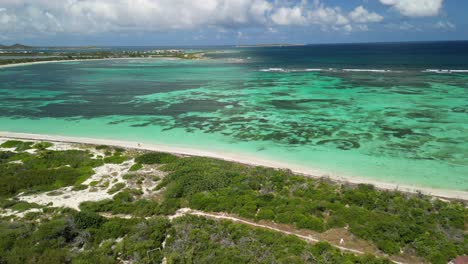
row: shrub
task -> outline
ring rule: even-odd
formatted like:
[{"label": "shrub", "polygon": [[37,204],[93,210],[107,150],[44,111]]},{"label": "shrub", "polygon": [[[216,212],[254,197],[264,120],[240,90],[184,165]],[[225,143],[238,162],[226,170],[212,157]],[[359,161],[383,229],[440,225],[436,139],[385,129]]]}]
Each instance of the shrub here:
[{"label": "shrub", "polygon": [[22,151],[32,148],[30,147],[34,144],[33,142],[29,142],[14,140],[9,140],[0,145],[0,147],[5,148],[15,148],[16,151]]},{"label": "shrub", "polygon": [[110,147],[106,145],[99,145],[94,148],[97,150],[105,150],[110,149]]},{"label": "shrub", "polygon": [[72,190],[74,191],[78,191],[87,189],[88,187],[88,186],[83,184],[79,184],[74,186],[73,186]]},{"label": "shrub", "polygon": [[139,163],[137,163],[133,164],[130,168],[129,171],[136,171],[140,170],[143,166],[143,165]]},{"label": "shrub", "polygon": [[74,222],[78,228],[82,229],[86,229],[90,227],[94,227],[97,228],[104,222],[104,218],[101,216],[95,213],[89,212],[78,212],[74,218]]},{"label": "shrub", "polygon": [[275,216],[273,211],[271,209],[265,208],[261,208],[263,209],[260,209],[257,215],[257,219],[262,220],[274,220]]},{"label": "shrub", "polygon": [[39,142],[35,144],[32,147],[39,150],[44,150],[48,148],[53,146],[53,144],[49,142]]},{"label": "shrub", "polygon": [[119,191],[127,185],[124,183],[117,183],[111,187],[108,191],[109,194],[113,194]]},{"label": "shrub", "polygon": [[129,159],[125,156],[117,155],[112,155],[114,156],[106,157],[103,159],[105,163],[118,164],[120,164]]},{"label": "shrub", "polygon": [[173,162],[178,159],[178,157],[174,155],[167,153],[160,153],[154,152],[156,153],[147,153],[140,156],[135,159],[136,162],[142,164],[165,164]]},{"label": "shrub", "polygon": [[138,177],[138,175],[136,174],[132,174],[128,173],[130,174],[126,174],[121,177],[126,180],[132,179]]}]

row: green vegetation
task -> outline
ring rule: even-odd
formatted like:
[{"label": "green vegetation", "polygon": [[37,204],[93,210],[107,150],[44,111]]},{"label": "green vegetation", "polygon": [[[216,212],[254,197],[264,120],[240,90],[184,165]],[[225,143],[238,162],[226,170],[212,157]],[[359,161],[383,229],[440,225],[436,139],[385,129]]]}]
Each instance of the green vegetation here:
[{"label": "green vegetation", "polygon": [[129,170],[130,172],[131,170],[131,172],[140,170],[143,166],[143,165],[139,163],[135,163],[137,164],[132,165]]},{"label": "green vegetation", "polygon": [[106,163],[116,164],[120,164],[124,162],[129,159],[128,157],[120,155],[121,154],[114,154],[114,155],[107,157],[106,157],[102,160]]},{"label": "green vegetation", "polygon": [[108,150],[111,148],[109,146],[105,145],[99,145],[94,148],[97,150]]},{"label": "green vegetation", "polygon": [[31,149],[31,146],[35,143],[31,142],[27,142],[15,140],[9,140],[0,145],[0,147],[5,148],[15,148],[16,151],[22,151],[26,150]]},{"label": "green vegetation", "polygon": [[137,219],[106,219],[96,214],[77,212],[70,210],[54,214],[51,220],[47,220],[38,224],[31,223],[26,221],[16,222],[0,221],[0,263],[45,263],[49,264],[62,263],[117,263],[117,257],[135,263],[160,263],[162,259],[161,245],[165,238],[166,230],[169,224],[165,218]]},{"label": "green vegetation", "polygon": [[16,211],[20,211],[20,212],[28,210],[34,208],[39,208],[43,207],[39,205],[34,203],[29,203],[12,199],[13,200],[2,199],[4,200],[0,200],[0,207],[4,208],[5,209],[11,209]]},{"label": "green vegetation", "polygon": [[349,186],[341,186],[321,180],[316,180],[294,175],[290,172],[258,167],[253,168],[229,162],[205,158],[190,157],[176,160],[163,167],[169,174],[158,187],[166,187],[165,195],[166,199],[178,199],[180,204],[187,204],[192,208],[205,211],[226,212],[236,214],[242,217],[258,220],[265,220],[294,225],[297,228],[309,229],[320,232],[332,228],[340,228],[349,225],[349,231],[359,237],[372,242],[380,249],[389,254],[398,254],[401,249],[407,252],[412,252],[434,263],[445,263],[455,256],[467,253],[468,246],[464,232],[467,210],[462,203],[447,203],[424,196],[406,195],[400,192],[380,191],[369,185]]},{"label": "green vegetation", "polygon": [[151,153],[147,153],[140,156],[135,159],[136,164],[137,163],[144,164],[165,164],[170,163],[178,159],[178,157],[168,153],[160,153],[155,152]]},{"label": "green vegetation", "polygon": [[109,194],[113,194],[119,191],[125,187],[126,186],[125,183],[117,183],[111,187],[108,192]]},{"label": "green vegetation", "polygon": [[[79,52],[51,52],[47,54],[40,54],[33,51],[28,53],[16,52],[0,53],[0,65],[4,65],[22,63],[40,62],[53,61],[76,60],[108,59],[111,58],[143,58],[166,57],[172,57],[182,59],[201,59],[204,53],[186,53],[182,51],[177,52],[163,51],[149,51],[141,52],[137,51],[129,52],[124,51],[120,52],[116,51],[110,52],[110,51],[102,51]],[[5,56],[8,56],[8,58],[1,58]],[[45,55],[51,57],[42,57]],[[35,55],[39,55],[38,57],[34,57]],[[9,58],[12,56],[16,58]]]},{"label": "green vegetation", "polygon": [[106,212],[114,214],[128,214],[136,216],[149,216],[167,214],[171,212],[179,206],[177,203],[173,204],[169,204],[165,202],[160,205],[159,203],[150,200],[142,199],[136,199],[134,194],[127,190],[123,190],[115,195],[112,200],[105,200],[97,202],[86,202],[81,204],[79,208],[83,211],[92,212]]},{"label": "green vegetation", "polygon": [[[468,211],[463,202],[445,202],[422,195],[412,195],[394,191],[380,191],[369,185],[341,185],[322,179],[315,179],[294,175],[290,171],[248,166],[225,161],[198,157],[179,157],[164,153],[145,153],[135,158],[136,163],[123,178],[132,184],[141,183],[144,178],[159,182],[155,190],[154,197],[144,196],[140,185],[136,189],[109,177],[89,183],[90,191],[112,185],[108,192],[115,195],[110,199],[94,202],[85,202],[80,205],[81,213],[70,209],[60,209],[18,201],[14,196],[21,192],[46,192],[51,195],[59,195],[58,187],[72,186],[75,191],[89,188],[83,182],[94,173],[93,168],[108,162],[121,163],[129,158],[123,155],[126,150],[109,147],[95,147],[112,153],[105,159],[93,159],[89,152],[80,150],[56,151],[47,150],[47,144],[9,141],[1,144],[20,152],[0,151],[0,208],[25,212],[33,208],[40,208],[41,212],[29,212],[23,218],[10,222],[8,217],[0,218],[0,263],[116,263],[118,258],[135,263],[160,263],[164,255],[169,263],[389,263],[386,259],[342,253],[327,243],[307,244],[298,238],[226,221],[216,221],[190,216],[181,217],[169,222],[167,217],[183,207],[209,212],[224,212],[254,221],[264,221],[286,224],[296,229],[304,229],[322,232],[335,228],[347,228],[350,233],[369,242],[388,255],[399,255],[400,251],[423,258],[430,263],[446,263],[456,256],[468,253],[468,245],[466,231]],[[143,164],[157,164],[158,169],[168,173],[165,177],[138,172]],[[134,219],[103,218],[100,213],[131,215]],[[23,151],[32,147],[38,150],[35,155]],[[166,238],[166,248],[160,246]]]},{"label": "green vegetation", "polygon": [[253,229],[243,225],[233,223],[229,221],[217,221],[191,216],[188,216],[173,220],[172,227],[169,232],[170,236],[167,240],[166,250],[168,263],[293,263],[392,263],[388,260],[378,259],[372,256],[357,256],[350,254],[344,254],[327,243],[320,242],[312,246],[293,236],[278,235],[277,233],[260,229]]},{"label": "green vegetation", "polygon": [[[63,187],[68,186],[79,185],[95,172],[91,168],[101,165],[103,161],[91,159],[88,152],[78,150],[58,151],[48,151],[46,150],[37,155],[25,153],[0,152],[0,197],[9,197],[15,195],[20,192],[41,192],[54,190]],[[9,163],[16,160],[23,161],[20,163]],[[16,148],[24,146],[20,144],[15,144]]]},{"label": "green vegetation", "polygon": [[53,144],[49,142],[39,142],[35,144],[32,147],[39,150],[44,150],[48,148],[53,146]]}]

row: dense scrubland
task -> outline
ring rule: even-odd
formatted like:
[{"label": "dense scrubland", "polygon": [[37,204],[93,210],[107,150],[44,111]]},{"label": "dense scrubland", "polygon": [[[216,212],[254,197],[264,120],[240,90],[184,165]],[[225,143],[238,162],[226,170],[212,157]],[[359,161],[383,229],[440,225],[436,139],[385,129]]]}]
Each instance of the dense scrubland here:
[{"label": "dense scrubland", "polygon": [[[165,258],[168,263],[390,263],[390,259],[368,255],[356,255],[342,252],[326,242],[310,244],[296,237],[224,220],[212,220],[196,216],[184,216],[170,220],[178,209],[187,207],[207,212],[220,212],[257,222],[283,224],[297,230],[309,230],[321,233],[331,229],[345,229],[351,234],[374,245],[381,252],[390,256],[414,256],[431,263],[445,263],[456,256],[468,253],[466,229],[468,211],[463,201],[444,201],[419,194],[406,194],[401,192],[377,190],[372,185],[349,185],[335,183],[326,179],[316,179],[295,175],[289,171],[250,166],[214,159],[198,157],[184,157],[163,153],[150,152],[146,153],[105,146],[93,147],[103,155],[93,155],[87,148],[68,150],[48,150],[53,144],[46,142],[7,141],[1,145],[0,158],[0,204],[4,211],[26,212],[23,217],[4,214],[0,221],[0,263],[117,263],[126,260],[136,263],[159,263]],[[112,199],[81,203],[80,211],[19,201],[18,195],[53,192],[67,186],[77,189],[89,188],[82,183],[94,174],[94,169],[105,164],[118,164],[134,159],[134,163],[123,178],[140,184],[146,176],[158,183],[147,195],[143,195],[143,188],[131,188],[123,184],[111,185]],[[164,172],[164,177],[142,172],[151,167]]]}]

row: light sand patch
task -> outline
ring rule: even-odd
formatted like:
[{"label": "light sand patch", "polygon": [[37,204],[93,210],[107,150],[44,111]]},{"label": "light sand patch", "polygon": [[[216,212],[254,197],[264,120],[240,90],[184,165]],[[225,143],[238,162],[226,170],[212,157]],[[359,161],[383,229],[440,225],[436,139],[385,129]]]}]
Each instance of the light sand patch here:
[{"label": "light sand patch", "polygon": [[30,154],[36,154],[37,150],[38,149],[28,149],[23,152],[26,152]]},{"label": "light sand patch", "polygon": [[16,153],[16,151],[17,153],[16,148],[1,148],[0,146],[0,151],[2,151],[7,152],[7,151]]},{"label": "light sand patch", "polygon": [[0,211],[0,215],[1,217],[5,217],[14,216],[20,218],[24,218],[25,215],[29,213],[39,212],[43,212],[44,211],[40,208],[33,208],[23,211],[18,211],[10,209],[2,209],[1,213]]},{"label": "light sand patch", "polygon": [[102,183],[107,180],[111,183],[106,186],[102,187],[98,185],[94,187],[89,187],[84,190],[73,190],[73,187],[67,187],[59,189],[53,191],[53,196],[50,192],[24,196],[20,195],[16,198],[31,203],[36,203],[42,205],[50,205],[56,207],[68,207],[79,211],[79,206],[82,202],[91,201],[98,201],[106,199],[111,199],[117,192],[110,194],[108,192],[113,185],[117,183],[126,183],[126,181],[121,177],[126,174],[129,168],[135,163],[132,159],[121,164],[105,164],[99,167],[94,168],[95,174],[82,183],[87,186],[92,182],[98,182]]}]

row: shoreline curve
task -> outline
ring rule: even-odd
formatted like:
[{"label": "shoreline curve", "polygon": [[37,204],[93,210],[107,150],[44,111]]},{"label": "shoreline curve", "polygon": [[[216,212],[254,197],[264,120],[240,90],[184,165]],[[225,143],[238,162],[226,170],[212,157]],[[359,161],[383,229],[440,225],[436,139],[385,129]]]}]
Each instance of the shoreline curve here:
[{"label": "shoreline curve", "polygon": [[463,191],[442,189],[405,185],[394,183],[385,182],[362,178],[352,177],[345,177],[337,175],[323,175],[323,173],[313,169],[269,160],[223,153],[214,151],[209,151],[180,147],[159,144],[143,143],[132,141],[125,141],[119,140],[68,136],[37,134],[0,131],[0,138],[26,140],[41,140],[53,142],[72,143],[96,145],[106,145],[141,150],[155,151],[190,156],[196,156],[213,158],[242,164],[252,166],[260,166],[278,169],[285,169],[290,170],[295,174],[307,177],[329,179],[338,183],[349,184],[369,184],[374,185],[377,189],[386,190],[397,191],[414,194],[419,193],[440,198],[453,199],[468,201],[468,192]]}]

